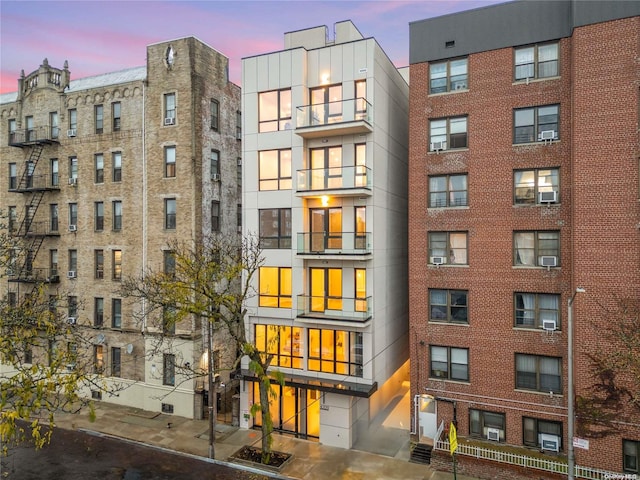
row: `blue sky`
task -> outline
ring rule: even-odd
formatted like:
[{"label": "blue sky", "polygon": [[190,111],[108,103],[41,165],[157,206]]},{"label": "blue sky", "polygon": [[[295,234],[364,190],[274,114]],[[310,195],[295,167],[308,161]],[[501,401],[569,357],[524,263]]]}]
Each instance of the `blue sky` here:
[{"label": "blue sky", "polygon": [[61,68],[68,59],[72,79],[84,77],[145,64],[146,46],[153,43],[188,36],[195,36],[228,57],[230,61],[230,79],[239,85],[241,77],[241,58],[282,49],[285,32],[323,25],[327,25],[332,33],[334,23],[350,19],[365,37],[374,37],[397,67],[408,65],[409,45],[409,22],[498,3],[502,0],[468,0],[384,1],[380,0],[358,1],[341,0],[321,1],[251,1],[247,0],[157,1],[153,0],[125,1],[28,1],[0,0],[0,93],[16,91],[18,78],[22,69],[28,74],[37,69],[45,57],[52,66]]}]

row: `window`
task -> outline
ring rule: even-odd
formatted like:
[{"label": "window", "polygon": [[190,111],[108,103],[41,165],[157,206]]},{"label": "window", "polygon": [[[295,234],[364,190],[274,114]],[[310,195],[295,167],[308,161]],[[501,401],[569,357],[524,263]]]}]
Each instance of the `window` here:
[{"label": "window", "polygon": [[239,156],[237,159],[237,186],[240,191],[242,187],[242,160]]},{"label": "window", "polygon": [[237,228],[238,232],[242,232],[242,205],[241,203],[237,203],[236,218]]},{"label": "window", "polygon": [[68,270],[74,272],[74,275],[78,274],[77,273],[77,250],[73,249],[69,249],[71,250],[68,250]]},{"label": "window", "polygon": [[303,369],[303,328],[296,327],[269,325],[255,325],[255,345],[258,350],[273,355],[272,365],[289,368]]},{"label": "window", "polygon": [[354,268],[355,278],[355,283],[354,287],[355,295],[355,312],[367,312],[368,308],[367,301],[366,274],[366,269],[362,268]]},{"label": "window", "polygon": [[95,279],[104,279],[104,250],[100,249],[94,250],[95,266]]},{"label": "window", "polygon": [[468,236],[467,232],[428,232],[429,250],[429,264],[441,264],[464,265],[468,264],[467,253],[467,244]]},{"label": "window", "polygon": [[73,134],[70,136],[75,136],[77,131],[77,110],[75,109],[69,109],[68,112],[69,126],[69,130],[71,130],[70,134]]},{"label": "window", "polygon": [[522,354],[515,354],[516,368],[516,388],[521,389],[537,391],[545,393],[554,393],[558,394],[562,392],[561,379],[561,358]]},{"label": "window", "polygon": [[514,144],[530,143],[542,140],[557,140],[559,137],[559,105],[549,105],[547,106],[531,107],[514,110]]},{"label": "window", "polygon": [[514,172],[514,204],[530,204],[553,203],[559,202],[559,169],[535,169],[533,170],[519,170]]},{"label": "window", "polygon": [[558,231],[534,231],[532,232],[514,232],[514,265],[519,266],[560,266],[560,240]]},{"label": "window", "polygon": [[164,125],[174,125],[176,121],[176,97],[175,93],[164,94]]},{"label": "window", "polygon": [[220,202],[215,200],[211,202],[211,232],[220,232],[221,220]]},{"label": "window", "polygon": [[291,89],[258,93],[259,115],[259,132],[270,132],[289,129],[291,128]]},{"label": "window", "polygon": [[623,466],[624,472],[631,473],[640,473],[640,441],[627,440],[623,440]]},{"label": "window", "polygon": [[176,324],[178,321],[177,312],[177,308],[172,305],[168,306],[163,306],[162,315],[162,330],[164,334],[174,335],[176,331]]},{"label": "window", "polygon": [[98,231],[102,231],[104,227],[104,203],[102,202],[95,202],[95,230]]},{"label": "window", "polygon": [[115,132],[120,131],[121,127],[121,102],[113,102],[112,105],[112,130]]},{"label": "window", "polygon": [[103,327],[104,311],[104,298],[94,298],[94,327]]},{"label": "window", "polygon": [[[342,146],[336,146],[334,147],[310,149],[310,170],[308,174],[310,175],[310,186],[312,190],[343,188]],[[360,174],[355,180],[363,184],[362,186],[366,185],[366,175],[363,179],[362,171],[367,169],[362,165],[357,165],[356,169]],[[356,148],[356,153],[362,150]],[[361,155],[355,158],[361,160]]]},{"label": "window", "polygon": [[163,354],[163,385],[175,386],[175,355],[171,354]]},{"label": "window", "polygon": [[514,74],[515,81],[533,78],[544,78],[558,76],[559,72],[558,65],[559,52],[558,43],[545,44],[516,48],[514,51],[514,63],[515,65]]},{"label": "window", "polygon": [[461,116],[442,119],[430,120],[430,151],[442,150],[460,148],[465,148],[468,146],[467,141],[467,116]]},{"label": "window", "polygon": [[[58,204],[50,204],[50,232],[57,232],[59,229],[59,223]],[[17,213],[14,207],[9,207],[9,226],[10,232],[15,226],[16,217]],[[13,208],[13,212],[11,209]]]},{"label": "window", "polygon": [[523,417],[523,444],[528,446],[542,448],[543,446],[543,439],[548,438],[547,436],[555,437],[555,439],[558,443],[558,449],[562,449],[562,423],[558,422],[527,417]]},{"label": "window", "polygon": [[284,150],[271,150],[259,152],[259,190],[283,190],[292,188],[291,153],[290,149]]},{"label": "window", "polygon": [[429,207],[434,208],[468,206],[468,199],[467,174],[461,174],[455,175],[433,176],[429,178]]},{"label": "window", "polygon": [[281,209],[263,209],[259,210],[259,217],[260,247],[266,249],[291,249],[291,208],[283,208]]},{"label": "window", "polygon": [[173,199],[164,199],[164,208],[165,216],[164,229],[176,229],[176,199],[172,198]]},{"label": "window", "polygon": [[59,126],[58,113],[56,112],[50,112],[49,114],[49,118],[50,134],[52,139],[55,139],[59,138]]},{"label": "window", "polygon": [[9,189],[12,190],[17,189],[17,167],[16,163],[9,163]]},{"label": "window", "polygon": [[121,349],[118,347],[111,347],[111,376],[117,377],[121,377]]},{"label": "window", "polygon": [[122,156],[121,152],[113,152],[112,156],[113,174],[113,182],[120,182],[122,179]]},{"label": "window", "polygon": [[355,120],[367,120],[367,112],[366,89],[366,80],[359,80],[355,82]]},{"label": "window", "polygon": [[363,332],[352,332],[346,331],[309,328],[308,333],[308,370],[362,377],[363,373]]},{"label": "window", "polygon": [[77,226],[78,220],[78,205],[75,203],[70,203],[68,207],[69,207],[69,225],[72,226]]},{"label": "window", "polygon": [[58,250],[56,249],[50,249],[49,262],[49,276],[53,279],[54,277],[58,277]]},{"label": "window", "polygon": [[99,374],[103,373],[104,369],[104,350],[102,345],[94,345],[94,357],[93,361],[94,365],[94,373]]},{"label": "window", "polygon": [[366,143],[355,144],[355,187],[367,187],[367,179],[366,156]]},{"label": "window", "polygon": [[342,85],[337,85],[325,86],[314,88],[310,90],[311,106],[311,118],[309,123],[311,126],[316,125],[324,125],[343,121],[342,112],[343,101],[342,89]]},{"label": "window", "polygon": [[241,140],[242,138],[242,118],[241,111],[237,110],[239,111],[236,111],[236,140]]},{"label": "window", "polygon": [[103,105],[97,105],[94,107],[95,133],[98,134],[102,134],[103,132],[103,116],[104,112],[103,109]]},{"label": "window", "polygon": [[112,222],[112,229],[118,231],[122,229],[122,201],[113,201],[112,204],[113,219]]},{"label": "window", "polygon": [[36,132],[34,124],[34,120],[33,116],[26,116],[25,118],[26,132],[26,140],[29,141],[35,141],[36,139]]},{"label": "window", "polygon": [[51,172],[51,186],[59,186],[59,163],[58,159],[55,158],[50,160]]},{"label": "window", "polygon": [[310,303],[310,310],[313,312],[323,313],[327,310],[342,310],[343,306],[342,289],[342,268],[323,268],[315,267],[309,269],[309,291],[311,292]]},{"label": "window", "polygon": [[468,62],[467,58],[458,59],[435,63],[429,65],[429,92],[430,94],[447,92],[466,89],[468,88]]},{"label": "window", "polygon": [[218,150],[211,150],[210,166],[211,174],[211,179],[215,181],[220,181],[220,164],[219,160],[220,154]]},{"label": "window", "polygon": [[285,267],[260,267],[259,274],[259,305],[262,307],[270,307],[291,308],[292,304],[291,291],[292,282],[291,281],[291,268]]},{"label": "window", "polygon": [[68,296],[67,299],[68,304],[67,307],[68,313],[68,317],[77,317],[78,309],[78,300],[76,296]]},{"label": "window", "polygon": [[560,296],[552,294],[516,293],[514,301],[515,307],[515,326],[526,328],[544,328],[544,322],[553,322],[554,329],[560,329],[559,306]]},{"label": "window", "polygon": [[354,207],[355,229],[355,249],[360,250],[364,250],[368,248],[367,242],[366,219],[366,206],[358,206]]},{"label": "window", "polygon": [[77,182],[78,174],[78,164],[77,157],[70,157],[69,160],[69,184],[74,184]]},{"label": "window", "polygon": [[96,154],[95,157],[95,183],[104,183],[104,158],[102,154]]},{"label": "window", "polygon": [[471,436],[478,436],[495,440],[494,435],[497,433],[498,441],[505,442],[506,418],[505,414],[474,409],[469,409],[469,432]]},{"label": "window", "polygon": [[9,131],[9,145],[13,144],[16,140],[16,136],[17,124],[16,119],[9,119],[8,123]]},{"label": "window", "polygon": [[437,346],[430,346],[430,377],[444,379],[463,381],[469,381],[469,372],[468,349],[464,348],[460,348]]},{"label": "window", "polygon": [[218,100],[212,99],[210,103],[210,117],[211,129],[215,131],[219,131],[219,104]]},{"label": "window", "polygon": [[468,292],[463,290],[450,290],[430,289],[429,292],[430,321],[446,322],[453,323],[468,323]]},{"label": "window", "polygon": [[[8,230],[11,234],[17,230],[17,207],[15,206],[9,206],[8,209]],[[52,224],[52,231],[56,231],[58,229],[54,230],[53,227],[53,221]],[[57,204],[56,206],[56,213],[57,211]]]},{"label": "window", "polygon": [[164,274],[172,277],[175,276],[176,270],[176,261],[175,252],[170,250],[164,250],[163,253],[163,270]]},{"label": "window", "polygon": [[112,250],[112,280],[122,280],[122,250]]},{"label": "window", "polygon": [[171,178],[176,176],[176,146],[169,146],[164,148],[164,174],[165,178]]},{"label": "window", "polygon": [[112,328],[121,328],[122,325],[121,306],[122,308],[121,299],[114,298],[112,301],[112,325],[111,323]]}]

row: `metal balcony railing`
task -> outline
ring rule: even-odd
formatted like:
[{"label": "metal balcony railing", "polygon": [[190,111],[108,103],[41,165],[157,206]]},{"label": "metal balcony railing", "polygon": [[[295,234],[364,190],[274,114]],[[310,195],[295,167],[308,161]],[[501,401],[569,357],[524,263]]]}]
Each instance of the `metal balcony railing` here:
[{"label": "metal balcony railing", "polygon": [[338,320],[358,322],[363,322],[371,318],[371,297],[361,298],[297,295],[297,316],[302,317],[308,317],[331,320]]},{"label": "metal balcony railing", "polygon": [[297,234],[297,250],[298,254],[315,254],[338,255],[359,255],[370,254],[372,250],[372,234],[369,232],[306,232]]},{"label": "metal balcony railing", "polygon": [[48,144],[58,142],[59,133],[59,127],[46,125],[31,128],[16,130],[9,133],[9,146],[19,146],[37,144]]},{"label": "metal balcony railing", "polygon": [[297,170],[296,186],[297,192],[308,191],[338,190],[351,189],[358,189],[371,190],[372,186],[372,176],[371,169],[362,165],[352,166]]},{"label": "metal balcony railing", "polygon": [[9,281],[14,282],[20,282],[35,283],[39,282],[52,283],[58,283],[60,280],[57,269],[45,268],[30,268],[25,266],[23,269],[13,268],[9,268],[6,273]]},{"label": "metal balcony railing", "polygon": [[59,175],[56,173],[52,174],[48,173],[36,175],[26,175],[21,185],[17,177],[10,177],[9,182],[9,190],[21,192],[27,191],[46,190],[60,190],[59,179]]}]

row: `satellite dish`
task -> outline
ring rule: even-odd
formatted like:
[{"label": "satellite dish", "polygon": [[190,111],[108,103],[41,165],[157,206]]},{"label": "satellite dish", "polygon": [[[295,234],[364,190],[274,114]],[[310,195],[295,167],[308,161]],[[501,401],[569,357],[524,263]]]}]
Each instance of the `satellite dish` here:
[{"label": "satellite dish", "polygon": [[132,344],[130,343],[131,344],[127,344],[126,349],[127,354],[131,354],[132,353],[134,348]]},{"label": "satellite dish", "polygon": [[98,344],[103,344],[105,341],[105,335],[101,333],[97,335],[96,340]]}]

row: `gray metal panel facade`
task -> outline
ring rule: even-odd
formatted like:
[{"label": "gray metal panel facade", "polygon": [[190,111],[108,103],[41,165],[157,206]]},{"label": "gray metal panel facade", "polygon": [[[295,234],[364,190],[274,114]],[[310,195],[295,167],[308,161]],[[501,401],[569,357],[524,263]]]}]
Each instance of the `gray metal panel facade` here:
[{"label": "gray metal panel facade", "polygon": [[571,0],[519,0],[410,23],[410,64],[427,62],[508,47],[548,41],[570,36],[574,27],[640,15],[640,2],[620,0],[575,1]]}]

